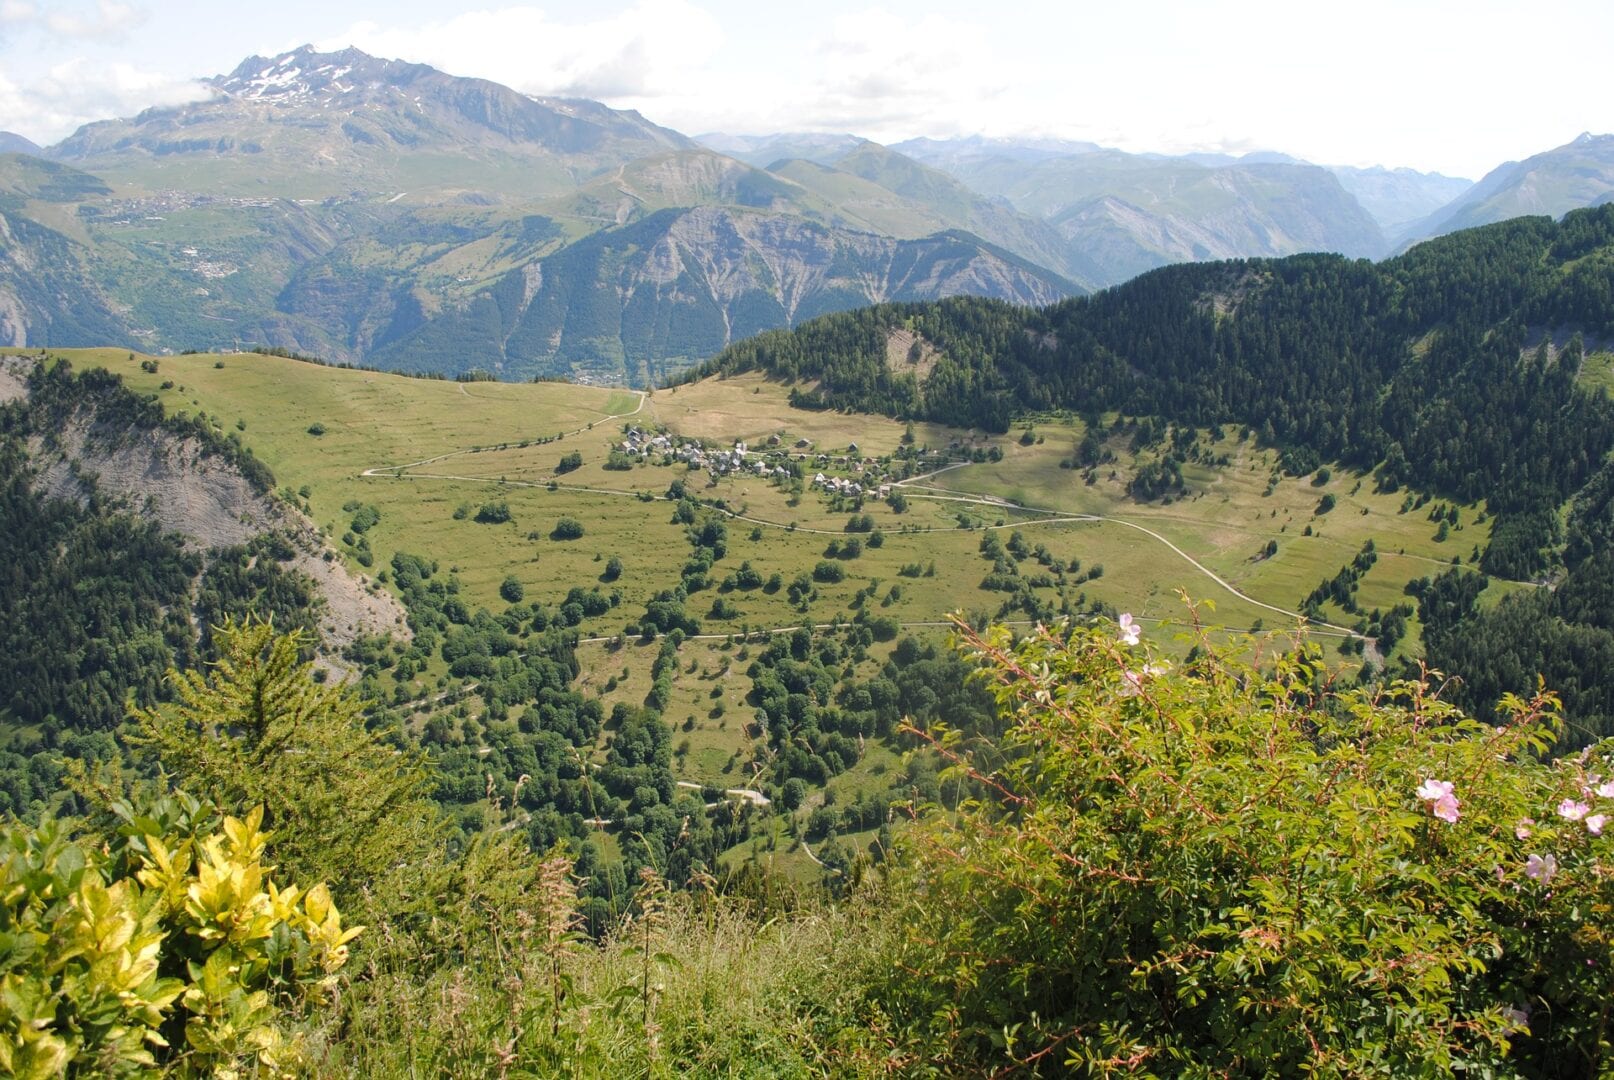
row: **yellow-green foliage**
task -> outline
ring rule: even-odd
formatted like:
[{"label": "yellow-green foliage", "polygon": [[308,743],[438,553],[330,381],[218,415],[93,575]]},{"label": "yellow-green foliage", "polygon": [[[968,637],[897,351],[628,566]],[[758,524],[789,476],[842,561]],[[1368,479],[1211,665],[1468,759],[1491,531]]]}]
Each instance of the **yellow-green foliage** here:
[{"label": "yellow-green foliage", "polygon": [[278,887],[263,860],[266,840],[260,807],[242,818],[209,816],[195,800],[178,795],[137,811],[122,805],[124,824],[113,844],[103,848],[71,841],[56,822],[34,829],[15,823],[0,825],[0,1069],[21,1077],[145,1074],[165,1070],[184,1075],[282,1075],[302,1065],[306,1048],[288,1021],[295,1012],[330,991],[360,928],[345,927],[324,885]]}]

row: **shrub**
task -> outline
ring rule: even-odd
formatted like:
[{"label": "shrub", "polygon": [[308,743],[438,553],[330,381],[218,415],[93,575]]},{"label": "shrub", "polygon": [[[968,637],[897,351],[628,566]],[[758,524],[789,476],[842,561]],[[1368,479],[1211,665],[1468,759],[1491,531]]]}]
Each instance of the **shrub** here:
[{"label": "shrub", "polygon": [[314,436],[322,436],[327,432],[325,427],[321,422],[316,422],[307,427],[307,434]]},{"label": "shrub", "polygon": [[815,566],[812,572],[813,580],[822,583],[836,583],[842,581],[845,575],[843,567],[838,563],[825,560],[821,560]]},{"label": "shrub", "polygon": [[582,466],[583,460],[580,452],[574,450],[560,459],[555,470],[557,474],[564,474],[576,470]]},{"label": "shrub", "polygon": [[194,798],[178,794],[139,806],[120,805],[121,827],[108,845],[71,841],[54,821],[34,829],[16,823],[0,824],[0,921],[4,925],[0,1023],[0,1071],[16,1076],[103,1075],[181,1069],[181,1075],[280,1075],[307,1064],[304,1046],[285,1021],[300,1008],[323,999],[335,982],[358,928],[346,928],[324,885],[276,887],[265,863],[261,805],[242,819],[218,816]]},{"label": "shrub", "polygon": [[557,521],[550,535],[553,540],[573,540],[581,538],[584,534],[584,525],[575,519],[562,517]]},{"label": "shrub", "polygon": [[499,591],[501,597],[510,604],[520,603],[524,597],[524,587],[521,581],[513,575],[508,575],[501,584]]},{"label": "shrub", "polygon": [[1017,1062],[1060,1063],[1082,1074],[1120,1071],[1353,1075],[1600,1074],[1611,1066],[1605,1031],[1613,976],[1607,915],[1614,891],[1606,866],[1614,840],[1601,831],[1614,806],[1614,743],[1572,760],[1543,763],[1556,723],[1551,699],[1506,699],[1501,727],[1468,720],[1418,682],[1395,682],[1381,692],[1336,690],[1313,649],[1302,644],[1262,673],[1202,638],[1180,673],[1112,627],[1039,632],[1016,645],[1001,627],[981,636],[959,630],[1015,725],[991,758],[959,757],[951,777],[983,794],[956,814],[932,814],[914,833],[894,894],[910,898],[897,918],[911,929],[886,998],[922,1034],[916,1055],[949,1075]]},{"label": "shrub", "polygon": [[381,515],[377,508],[368,504],[359,506],[351,523],[352,532],[363,534],[380,521]]},{"label": "shrub", "polygon": [[483,504],[476,512],[474,520],[479,523],[490,524],[507,523],[512,520],[512,515],[507,502],[501,502]]}]

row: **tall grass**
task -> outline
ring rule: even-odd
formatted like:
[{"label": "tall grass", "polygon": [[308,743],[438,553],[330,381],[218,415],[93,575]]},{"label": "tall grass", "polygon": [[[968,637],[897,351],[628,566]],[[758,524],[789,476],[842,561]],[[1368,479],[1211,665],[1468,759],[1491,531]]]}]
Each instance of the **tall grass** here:
[{"label": "tall grass", "polygon": [[547,883],[462,956],[422,977],[418,966],[382,958],[351,985],[338,1027],[329,1033],[322,1075],[386,1077],[848,1077],[888,1075],[896,1065],[879,1012],[864,997],[894,929],[873,890],[814,910],[764,918],[747,902],[712,895],[665,892],[651,883],[641,893],[649,896],[608,940],[596,944],[569,932],[569,886],[559,885],[548,863]]}]

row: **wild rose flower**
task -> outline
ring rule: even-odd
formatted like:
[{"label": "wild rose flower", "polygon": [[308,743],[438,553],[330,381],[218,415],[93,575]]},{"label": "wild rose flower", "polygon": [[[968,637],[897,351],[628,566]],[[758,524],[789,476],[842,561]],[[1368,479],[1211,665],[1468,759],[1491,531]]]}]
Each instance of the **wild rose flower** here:
[{"label": "wild rose flower", "polygon": [[1600,836],[1608,816],[1604,814],[1597,814],[1588,816],[1584,819],[1584,823],[1589,833],[1594,836]]},{"label": "wild rose flower", "polygon": [[1118,622],[1120,632],[1119,643],[1129,646],[1134,646],[1139,643],[1140,627],[1134,622],[1132,614],[1128,612],[1120,615]]},{"label": "wild rose flower", "polygon": [[1501,1010],[1507,1033],[1529,1033],[1529,1015],[1528,1010],[1510,1007],[1505,1007]]},{"label": "wild rose flower", "polygon": [[1557,861],[1554,855],[1548,854],[1544,856],[1537,854],[1531,854],[1527,857],[1525,871],[1527,876],[1531,879],[1545,885],[1554,877],[1558,869]]},{"label": "wild rose flower", "polygon": [[1123,670],[1122,675],[1123,681],[1119,691],[1120,697],[1128,697],[1135,696],[1141,692],[1145,672]]},{"label": "wild rose flower", "polygon": [[1590,806],[1585,803],[1565,797],[1557,807],[1557,813],[1562,817],[1570,821],[1578,821],[1584,818],[1590,811]]},{"label": "wild rose flower", "polygon": [[1451,796],[1453,792],[1453,783],[1448,781],[1438,781],[1431,779],[1427,779],[1417,788],[1416,795],[1421,799],[1433,802],[1445,797]]},{"label": "wild rose flower", "polygon": [[1596,794],[1603,798],[1614,799],[1614,779],[1603,783],[1596,788]]},{"label": "wild rose flower", "polygon": [[1530,818],[1525,818],[1515,828],[1514,832],[1517,839],[1522,841],[1526,839],[1532,834],[1535,823],[1534,819]]},{"label": "wild rose flower", "polygon": [[1431,812],[1437,817],[1449,823],[1455,823],[1459,817],[1459,801],[1453,793],[1453,786],[1451,782],[1426,779],[1416,791],[1417,797],[1431,803]]},{"label": "wild rose flower", "polygon": [[1436,817],[1449,823],[1454,823],[1458,820],[1460,815],[1458,810],[1459,802],[1454,796],[1447,794],[1435,800],[1431,808],[1432,812]]}]

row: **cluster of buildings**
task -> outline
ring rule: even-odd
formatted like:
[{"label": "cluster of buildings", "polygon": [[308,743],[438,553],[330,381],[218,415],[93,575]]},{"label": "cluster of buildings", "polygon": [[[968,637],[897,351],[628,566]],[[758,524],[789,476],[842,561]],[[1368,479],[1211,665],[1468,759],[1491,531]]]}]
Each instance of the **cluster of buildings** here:
[{"label": "cluster of buildings", "polygon": [[830,494],[855,497],[870,496],[883,499],[890,495],[891,487],[889,483],[867,484],[844,477],[828,476],[821,472],[814,474],[810,488],[819,488]]},{"label": "cluster of buildings", "polygon": [[746,473],[768,480],[788,478],[791,470],[782,463],[768,461],[763,455],[749,450],[743,441],[736,442],[730,450],[709,450],[691,439],[676,443],[665,434],[652,435],[638,428],[629,428],[618,448],[621,452],[643,458],[655,455],[668,455],[695,468],[705,469],[714,477]]}]

